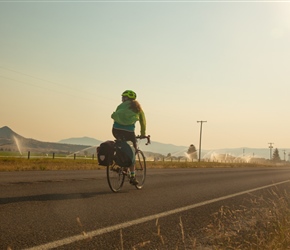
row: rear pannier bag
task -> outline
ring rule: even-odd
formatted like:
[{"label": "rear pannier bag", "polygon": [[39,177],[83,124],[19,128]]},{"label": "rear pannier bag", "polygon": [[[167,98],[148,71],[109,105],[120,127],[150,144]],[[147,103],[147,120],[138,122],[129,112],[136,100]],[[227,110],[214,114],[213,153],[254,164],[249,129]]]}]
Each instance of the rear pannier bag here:
[{"label": "rear pannier bag", "polygon": [[115,144],[115,148],[116,152],[114,156],[114,160],[116,163],[118,165],[122,167],[129,167],[135,164],[135,154],[131,146],[125,141],[119,141],[117,140]]},{"label": "rear pannier bag", "polygon": [[99,165],[106,166],[108,166],[112,164],[113,163],[114,151],[114,141],[109,141],[109,140],[102,143],[101,143],[99,147],[97,147],[97,156]]}]

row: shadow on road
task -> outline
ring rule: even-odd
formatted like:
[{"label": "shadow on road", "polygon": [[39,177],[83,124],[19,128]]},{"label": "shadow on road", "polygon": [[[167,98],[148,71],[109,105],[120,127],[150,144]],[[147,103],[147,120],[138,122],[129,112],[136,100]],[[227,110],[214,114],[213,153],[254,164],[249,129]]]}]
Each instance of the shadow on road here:
[{"label": "shadow on road", "polygon": [[108,194],[112,192],[106,191],[108,192],[102,192],[82,193],[62,194],[46,194],[38,195],[26,196],[16,197],[0,198],[0,205],[3,204],[17,203],[21,202],[32,201],[50,201],[54,200],[57,201],[61,200],[80,199],[84,199],[94,197],[100,195]]}]

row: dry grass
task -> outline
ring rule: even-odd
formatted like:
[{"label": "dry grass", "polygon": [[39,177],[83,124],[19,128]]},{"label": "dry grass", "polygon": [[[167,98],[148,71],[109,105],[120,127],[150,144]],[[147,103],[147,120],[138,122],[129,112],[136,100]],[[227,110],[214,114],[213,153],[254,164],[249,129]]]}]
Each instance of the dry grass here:
[{"label": "dry grass", "polygon": [[[190,237],[190,232],[185,232],[183,222],[181,216],[178,227],[180,231],[175,232],[180,235],[177,242],[167,242],[168,239],[162,235],[162,226],[157,218],[156,223],[157,232],[153,233],[160,243],[159,247],[154,245],[150,240],[141,242],[132,248],[133,250],[142,249],[146,245],[145,249],[165,249],[169,244],[172,249],[213,250],[255,250],[281,250],[290,249],[290,195],[285,191],[273,190],[272,188],[267,196],[269,198],[252,196],[247,202],[247,206],[232,207],[222,206],[217,212],[212,215],[212,222],[198,233],[195,238]],[[120,231],[120,235],[121,249],[124,249],[122,231]]]},{"label": "dry grass", "polygon": [[[100,169],[104,169],[104,166],[99,166],[96,157],[94,159],[90,157],[87,158],[83,157],[77,157],[76,159],[65,157],[57,157],[55,158],[42,156],[27,158],[27,156],[18,157],[12,156],[4,156],[0,155],[0,171],[14,171],[37,170],[85,170]],[[207,162],[175,161],[146,161],[147,168],[153,168],[157,169],[166,168],[211,168],[226,167],[230,168],[249,167],[268,167],[275,166],[274,162],[261,165],[256,163],[235,163],[213,162]],[[290,162],[284,162],[283,165],[286,166],[290,166]]]},{"label": "dry grass", "polygon": [[40,170],[83,170],[100,169],[104,169],[104,167],[99,166],[97,160],[87,159],[63,159],[55,158],[57,159],[47,158],[35,158],[29,159],[25,158],[5,157],[0,157],[0,171],[17,171]]},{"label": "dry grass", "polygon": [[269,198],[259,197],[253,196],[249,201],[249,206],[241,206],[237,208],[221,207],[219,211],[213,215],[213,221],[205,230],[205,234],[207,235],[208,243],[214,249],[261,249],[265,250],[269,249],[290,249],[290,195],[285,191],[281,193],[278,189],[269,191]]},{"label": "dry grass", "polygon": [[263,166],[258,164],[252,163],[230,163],[212,162],[202,162],[204,161],[198,162],[183,161],[177,162],[178,161],[173,162],[169,161],[158,161],[156,162],[152,161],[148,161],[147,163],[147,167],[150,168],[211,168],[226,167],[230,168],[247,167],[254,167]]},{"label": "dry grass", "polygon": [[[39,170],[83,170],[104,169],[104,167],[98,165],[97,159],[87,158],[75,158],[77,159],[61,157],[63,158],[54,158],[56,159],[46,157],[38,158],[32,158],[28,159],[25,157],[0,157],[0,171],[16,171]],[[147,168],[153,168],[157,169],[166,168],[211,168],[226,167],[230,168],[245,167],[257,167],[262,165],[246,163],[227,163],[205,162],[184,162],[158,161],[160,162],[147,161]]]},{"label": "dry grass", "polygon": [[[156,232],[151,232],[154,236],[152,241],[145,240],[129,248],[133,250],[142,249],[169,249],[166,247],[170,246],[170,249],[199,250],[262,250],[281,250],[290,249],[290,196],[286,190],[282,191],[277,188],[269,191],[267,197],[250,195],[251,197],[246,200],[246,206],[230,207],[226,206],[222,206],[217,212],[212,215],[210,224],[203,228],[192,238],[191,233],[185,231],[182,217],[179,218],[178,230],[176,232],[179,236],[178,242],[172,242],[172,240],[163,236],[161,231],[165,230],[157,219],[155,224],[156,228]],[[120,243],[121,249],[124,249],[124,241],[122,229],[120,230]],[[157,247],[154,238],[155,236],[157,240]]]},{"label": "dry grass", "polygon": [[[182,243],[182,249],[189,249],[185,241],[185,234],[181,217],[180,218],[180,222],[179,224],[181,237],[181,241],[180,240],[178,240],[174,247],[174,243],[170,242],[170,249],[175,249],[177,250],[181,248],[179,248],[180,242]],[[142,249],[154,249],[158,250],[159,248],[154,245],[154,241],[146,240],[131,246],[133,247],[129,249],[135,250]],[[168,245],[161,232],[161,226],[158,218],[155,223],[157,232],[155,233],[153,232],[154,237],[155,237],[159,240],[157,240],[161,245],[161,249],[163,249]],[[123,233],[121,229],[120,232],[120,240],[121,250],[125,250],[124,245]],[[197,239],[192,240],[191,238],[190,240],[191,244],[190,249],[197,249],[196,240]]]}]

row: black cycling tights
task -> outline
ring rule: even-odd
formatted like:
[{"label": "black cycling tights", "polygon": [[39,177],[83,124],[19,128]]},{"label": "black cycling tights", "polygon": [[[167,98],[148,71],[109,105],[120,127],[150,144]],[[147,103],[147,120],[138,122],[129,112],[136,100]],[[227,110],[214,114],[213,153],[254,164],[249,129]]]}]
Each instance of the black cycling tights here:
[{"label": "black cycling tights", "polygon": [[130,141],[133,143],[135,150],[137,146],[136,143],[136,137],[134,132],[124,130],[113,128],[112,131],[113,136],[117,139],[121,140]]}]

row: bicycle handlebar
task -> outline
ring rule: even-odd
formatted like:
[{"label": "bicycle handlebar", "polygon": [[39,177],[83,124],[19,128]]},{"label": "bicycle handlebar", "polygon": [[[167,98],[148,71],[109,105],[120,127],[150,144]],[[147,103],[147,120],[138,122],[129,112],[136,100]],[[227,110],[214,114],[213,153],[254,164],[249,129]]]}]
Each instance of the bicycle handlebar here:
[{"label": "bicycle handlebar", "polygon": [[146,137],[147,141],[145,144],[146,145],[147,145],[151,143],[150,139],[150,135],[146,136],[142,136],[138,135],[137,137],[136,135],[136,139],[145,139]]}]

